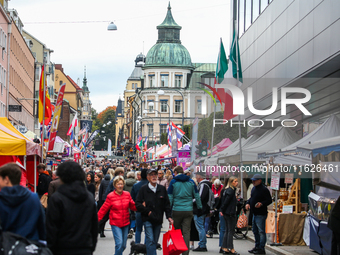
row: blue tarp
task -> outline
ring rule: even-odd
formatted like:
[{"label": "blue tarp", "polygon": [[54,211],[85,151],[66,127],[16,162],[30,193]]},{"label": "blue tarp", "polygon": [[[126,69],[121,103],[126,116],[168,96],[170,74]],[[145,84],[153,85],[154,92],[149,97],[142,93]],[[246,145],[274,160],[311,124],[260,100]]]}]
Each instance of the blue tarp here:
[{"label": "blue tarp", "polygon": [[333,151],[337,151],[336,152],[340,151],[340,144],[337,144],[339,145],[335,145],[321,148],[314,149],[312,152],[314,156],[318,154],[327,155]]}]

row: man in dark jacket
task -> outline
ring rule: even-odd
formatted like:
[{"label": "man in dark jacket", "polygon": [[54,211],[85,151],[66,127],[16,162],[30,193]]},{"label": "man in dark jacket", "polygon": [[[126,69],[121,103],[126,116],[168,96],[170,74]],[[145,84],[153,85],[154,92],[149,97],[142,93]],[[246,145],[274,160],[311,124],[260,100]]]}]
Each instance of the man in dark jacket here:
[{"label": "man in dark jacket", "polygon": [[247,252],[257,254],[265,254],[266,235],[265,230],[265,224],[268,212],[267,210],[267,206],[272,203],[272,199],[269,191],[262,183],[262,176],[259,174],[255,174],[251,179],[254,186],[251,192],[251,197],[246,203],[246,210],[252,209],[253,215],[253,231],[255,239],[255,247]]},{"label": "man in dark jacket", "polygon": [[77,254],[88,255],[92,254],[96,247],[98,231],[98,224],[97,211],[93,195],[87,190],[84,183],[85,179],[85,175],[80,165],[73,161],[68,161],[59,165],[57,173],[63,183],[53,195],[49,198],[46,216],[47,239],[47,243],[54,255],[65,254]]},{"label": "man in dark jacket", "polygon": [[[148,184],[147,175],[147,169],[142,168],[141,171],[141,176],[142,180],[135,184],[134,184],[131,191],[131,195],[132,199],[136,202],[136,199],[139,191],[141,187],[147,184]],[[141,241],[141,234],[143,226],[143,224],[142,217],[140,212],[136,212],[136,224],[135,241],[136,243],[140,243]],[[142,166],[140,167],[145,167],[145,166],[141,164]]]},{"label": "man in dark jacket", "polygon": [[205,228],[204,226],[205,220],[205,216],[210,213],[210,208],[208,205],[209,196],[210,184],[208,180],[205,180],[206,172],[203,172],[199,171],[195,173],[196,175],[196,179],[199,184],[198,185],[198,191],[200,195],[202,206],[202,210],[198,210],[195,201],[193,208],[194,220],[196,228],[199,234],[199,240],[198,247],[192,251],[196,251],[205,252],[207,251],[206,243],[207,244]]},{"label": "man in dark jacket", "polygon": [[26,188],[19,185],[21,178],[21,169],[16,163],[10,163],[0,167],[0,219],[2,230],[14,233],[35,241],[42,240],[46,240],[46,234],[44,221],[45,217],[43,209],[37,194],[31,192]]},{"label": "man in dark jacket", "polygon": [[138,193],[136,201],[136,205],[137,209],[141,214],[145,230],[146,242],[145,242],[148,255],[156,255],[156,250],[159,237],[163,221],[164,211],[170,224],[173,224],[173,219],[172,221],[171,214],[170,203],[167,192],[165,187],[157,184],[157,169],[148,169],[148,175],[149,183],[141,187]]},{"label": "man in dark jacket", "polygon": [[48,188],[50,183],[52,180],[52,179],[49,175],[49,173],[44,169],[46,168],[45,164],[41,163],[37,166],[37,169],[39,173],[39,177],[38,181],[37,192],[40,198],[46,193],[48,192]]},{"label": "man in dark jacket", "polygon": [[332,238],[331,255],[339,255],[340,253],[340,195],[336,202],[334,207],[331,212],[328,222],[328,228],[330,228],[332,230],[333,234]]}]

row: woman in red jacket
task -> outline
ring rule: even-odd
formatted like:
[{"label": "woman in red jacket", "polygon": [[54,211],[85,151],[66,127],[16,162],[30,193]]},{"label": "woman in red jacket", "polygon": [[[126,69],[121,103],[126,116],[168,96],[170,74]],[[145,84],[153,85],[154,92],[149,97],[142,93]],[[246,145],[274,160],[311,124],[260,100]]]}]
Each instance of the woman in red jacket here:
[{"label": "woman in red jacket", "polygon": [[109,215],[110,223],[115,241],[115,255],[122,255],[126,247],[127,238],[129,227],[130,221],[130,217],[129,210],[136,211],[135,204],[131,197],[129,192],[123,190],[125,183],[123,176],[118,176],[114,179],[113,183],[115,190],[108,195],[104,203],[100,209],[98,213],[98,221],[100,221],[106,214],[110,210]]}]

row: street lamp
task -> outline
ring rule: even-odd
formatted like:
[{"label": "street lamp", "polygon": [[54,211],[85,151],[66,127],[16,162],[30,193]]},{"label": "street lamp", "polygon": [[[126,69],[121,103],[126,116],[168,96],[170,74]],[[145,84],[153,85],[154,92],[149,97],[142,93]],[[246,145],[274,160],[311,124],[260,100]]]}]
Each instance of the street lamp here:
[{"label": "street lamp", "polygon": [[112,22],[108,25],[107,30],[110,31],[116,31],[117,30],[117,26],[113,23],[115,22]]},{"label": "street lamp", "polygon": [[[182,113],[182,126],[184,126],[184,97],[182,93],[182,92],[179,91],[179,90],[171,88],[167,89],[168,90],[172,90],[176,91],[181,94],[182,98],[182,108],[183,106]],[[158,90],[157,94],[160,95],[164,95],[164,93],[165,95],[164,90],[160,89],[162,90]],[[169,117],[170,115],[170,110],[169,112]],[[170,122],[169,123],[170,125]]]}]

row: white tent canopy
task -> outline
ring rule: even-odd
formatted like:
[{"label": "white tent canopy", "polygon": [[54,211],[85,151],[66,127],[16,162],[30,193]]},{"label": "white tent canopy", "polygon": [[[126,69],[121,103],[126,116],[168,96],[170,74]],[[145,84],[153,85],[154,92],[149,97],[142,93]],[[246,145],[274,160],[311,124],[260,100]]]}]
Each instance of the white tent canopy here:
[{"label": "white tent canopy", "polygon": [[[249,145],[242,148],[242,162],[260,162],[265,160],[261,159],[263,160],[258,159],[258,153],[263,152],[270,151],[283,148],[284,147],[295,142],[299,139],[299,136],[289,128],[283,127],[279,127],[271,132],[267,132],[253,143]],[[226,159],[227,163],[236,162],[240,162],[240,153],[238,150],[234,155],[232,155]]]},{"label": "white tent canopy", "polygon": [[[311,144],[317,141],[324,139],[335,137],[340,135],[340,120],[334,115],[333,115],[328,119],[318,128],[311,133],[297,141],[283,148],[282,148],[281,152],[289,152],[296,151],[297,147],[304,147],[309,144]],[[300,165],[311,164],[312,158],[307,156],[295,155],[283,156],[285,155],[280,155],[274,158],[274,162],[284,164],[295,164]]]}]

